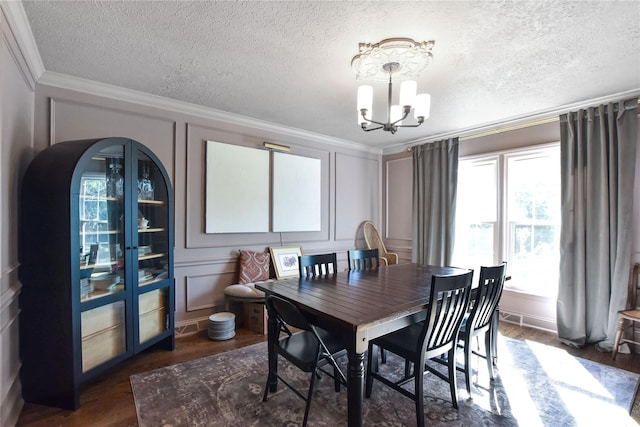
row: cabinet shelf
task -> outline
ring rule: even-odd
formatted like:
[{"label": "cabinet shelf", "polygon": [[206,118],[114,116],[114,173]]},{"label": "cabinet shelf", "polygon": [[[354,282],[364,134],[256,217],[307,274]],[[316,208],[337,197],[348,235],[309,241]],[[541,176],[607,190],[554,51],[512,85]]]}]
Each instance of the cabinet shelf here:
[{"label": "cabinet shelf", "polygon": [[[84,201],[93,201],[100,202],[100,201],[117,202],[122,201],[122,198],[113,197],[107,196],[90,196],[80,195],[80,199]],[[137,199],[137,203],[140,205],[149,205],[162,206],[166,204],[166,202],[162,200],[157,200]]]},{"label": "cabinet shelf", "polygon": [[104,297],[113,294],[124,291],[124,283],[120,283],[112,290],[94,290],[85,295],[81,295],[81,301],[84,302]]},{"label": "cabinet shelf", "polygon": [[167,254],[161,253],[149,253],[147,254],[138,256],[138,260],[146,260],[164,257]]},{"label": "cabinet shelf", "polygon": [[145,228],[147,229],[138,228],[138,233],[150,233],[161,232],[166,231],[166,228],[160,227],[156,227],[158,228]]},{"label": "cabinet shelf", "polygon": [[140,205],[155,205],[160,206],[165,204],[165,202],[161,200],[154,200],[138,199],[137,202]]},{"label": "cabinet shelf", "polygon": [[99,235],[115,235],[120,234],[123,232],[120,230],[101,230],[99,231],[82,231],[80,232],[80,236]]}]

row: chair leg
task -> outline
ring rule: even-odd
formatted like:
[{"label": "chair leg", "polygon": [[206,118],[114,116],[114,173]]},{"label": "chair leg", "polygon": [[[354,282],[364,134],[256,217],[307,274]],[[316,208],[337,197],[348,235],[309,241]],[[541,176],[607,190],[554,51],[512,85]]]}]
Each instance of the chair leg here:
[{"label": "chair leg", "polygon": [[381,349],[380,353],[381,355],[381,361],[384,365],[387,361],[386,349],[385,351],[385,349]]},{"label": "chair leg", "polygon": [[618,324],[616,333],[614,343],[612,350],[612,359],[615,360],[618,352],[618,348],[620,344],[620,340],[624,329],[624,318],[620,317],[618,321]]},{"label": "chair leg", "polygon": [[490,380],[494,380],[493,361],[493,346],[491,334],[491,330],[490,329],[485,332],[485,351],[486,359]]},{"label": "chair leg", "polygon": [[493,359],[492,363],[497,366],[498,351],[497,350],[497,341],[499,333],[499,307],[497,307],[493,314],[491,322],[490,332],[491,336],[492,348],[492,355]]},{"label": "chair leg", "polygon": [[415,369],[413,362],[410,361],[405,359],[404,370],[404,378],[408,378],[412,376],[412,369]]},{"label": "chair leg", "polygon": [[311,377],[306,403],[302,426],[306,427],[309,413],[310,409],[312,396],[316,379],[316,371],[312,372]]},{"label": "chair leg", "polygon": [[470,379],[471,373],[471,356],[472,352],[471,345],[471,337],[466,336],[464,342],[464,371],[466,388],[470,397],[471,395],[471,383]]},{"label": "chair leg", "polygon": [[[424,378],[424,369],[416,369],[418,364],[414,364],[414,386],[415,384],[414,396],[416,411],[417,427],[425,427],[424,412],[423,396]],[[424,363],[421,365],[424,366]]]},{"label": "chair leg", "polygon": [[455,353],[456,349],[455,346],[449,351],[448,360],[448,365],[449,381],[453,407],[458,410],[457,388],[456,383],[456,362]]},{"label": "chair leg", "polygon": [[269,390],[270,380],[271,376],[271,372],[269,372],[267,376],[267,379],[263,396],[263,402],[266,402]]}]

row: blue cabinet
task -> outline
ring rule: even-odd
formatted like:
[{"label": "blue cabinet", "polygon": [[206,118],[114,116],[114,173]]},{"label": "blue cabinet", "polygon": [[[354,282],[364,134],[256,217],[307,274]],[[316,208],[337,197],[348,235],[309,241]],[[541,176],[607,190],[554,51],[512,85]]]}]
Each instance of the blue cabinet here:
[{"label": "blue cabinet", "polygon": [[174,202],[170,180],[160,160],[141,143],[124,137],[57,143],[38,154],[25,172],[21,193],[19,246],[21,291],[20,300],[20,350],[23,396],[26,401],[76,410],[80,404],[80,390],[86,381],[150,346],[174,350],[174,283],[173,260],[174,236]]}]

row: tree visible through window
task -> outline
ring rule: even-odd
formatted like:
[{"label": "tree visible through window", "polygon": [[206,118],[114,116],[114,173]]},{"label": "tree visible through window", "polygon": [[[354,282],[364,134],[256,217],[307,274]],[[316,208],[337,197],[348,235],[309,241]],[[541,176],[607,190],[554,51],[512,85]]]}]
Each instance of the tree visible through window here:
[{"label": "tree visible through window", "polygon": [[557,291],[559,259],[560,209],[560,169],[559,146],[555,145],[550,147],[522,150],[460,160],[459,167],[455,241],[454,246],[454,265],[465,266],[476,269],[483,265],[496,264],[504,260],[508,262],[508,272],[513,278],[505,285],[509,288],[540,295],[555,296]]},{"label": "tree visible through window", "polygon": [[99,243],[109,243],[108,236],[100,232],[108,231],[108,209],[106,197],[106,180],[104,175],[90,176],[86,175],[82,177],[81,188],[80,218],[82,230],[82,241],[83,251],[88,252],[89,245]]}]

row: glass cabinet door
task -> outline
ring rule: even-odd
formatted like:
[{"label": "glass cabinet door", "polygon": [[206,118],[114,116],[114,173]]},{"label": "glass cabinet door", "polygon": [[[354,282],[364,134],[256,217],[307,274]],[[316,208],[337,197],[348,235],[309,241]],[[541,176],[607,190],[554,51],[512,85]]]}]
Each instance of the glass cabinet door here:
[{"label": "glass cabinet door", "polygon": [[167,321],[168,295],[167,289],[162,287],[169,284],[169,236],[170,228],[168,212],[169,189],[155,163],[143,152],[138,150],[137,155],[137,264],[137,282],[139,298],[138,304],[139,324],[139,345],[163,332],[168,328]]},{"label": "glass cabinet door", "polygon": [[79,197],[80,275],[80,296],[82,301],[98,298],[125,290],[124,223],[124,193],[125,189],[124,172],[124,146],[116,145],[107,148],[93,156],[83,172],[80,184]]},{"label": "glass cabinet door", "polygon": [[137,210],[137,235],[138,261],[137,274],[139,287],[148,286],[168,278],[168,265],[169,241],[168,236],[169,230],[167,206],[168,195],[167,188],[163,181],[162,176],[153,162],[143,152],[138,152],[138,187]]}]

